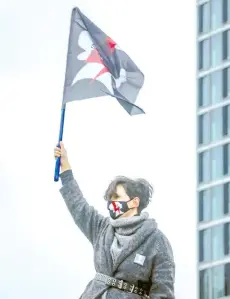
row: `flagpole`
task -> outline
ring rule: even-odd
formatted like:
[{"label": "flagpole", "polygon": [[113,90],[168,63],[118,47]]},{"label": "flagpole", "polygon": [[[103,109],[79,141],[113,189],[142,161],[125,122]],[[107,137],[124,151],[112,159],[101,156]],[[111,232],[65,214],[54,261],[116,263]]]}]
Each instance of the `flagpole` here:
[{"label": "flagpole", "polygon": [[[63,137],[63,133],[64,125],[65,115],[66,105],[64,105],[61,110],[61,114],[60,127],[59,134],[58,145],[56,146],[60,147],[60,141],[62,141]],[[60,157],[56,159],[55,170],[54,177],[54,181],[57,182],[58,182],[59,178],[60,170]]]}]

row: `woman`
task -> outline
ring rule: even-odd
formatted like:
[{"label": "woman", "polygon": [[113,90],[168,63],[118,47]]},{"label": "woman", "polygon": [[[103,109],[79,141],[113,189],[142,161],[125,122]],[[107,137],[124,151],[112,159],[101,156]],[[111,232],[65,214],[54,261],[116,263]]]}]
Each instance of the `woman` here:
[{"label": "woman", "polygon": [[139,299],[143,298],[158,299],[162,298],[175,299],[174,292],[174,285],[175,267],[172,249],[170,244],[166,237],[157,227],[155,220],[149,218],[148,213],[142,211],[149,204],[152,194],[152,187],[147,181],[142,179],[134,180],[124,177],[117,177],[109,186],[105,193],[105,198],[110,217],[102,217],[94,207],[90,206],[84,198],[80,189],[73,175],[63,143],[61,141],[60,148],[56,147],[54,151],[55,158],[61,157],[61,172],[60,177],[63,185],[60,191],[71,214],[76,224],[92,244],[94,251],[94,261],[96,273],[94,279],[90,281],[80,299]]}]

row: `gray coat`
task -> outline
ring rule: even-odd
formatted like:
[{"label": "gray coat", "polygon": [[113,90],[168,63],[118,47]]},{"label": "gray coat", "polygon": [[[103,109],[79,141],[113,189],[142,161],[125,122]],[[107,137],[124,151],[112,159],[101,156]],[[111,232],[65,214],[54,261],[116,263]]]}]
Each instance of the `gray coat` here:
[{"label": "gray coat", "polygon": [[[71,171],[67,171],[61,174],[61,179],[63,185],[60,191],[71,214],[75,222],[79,228],[92,244],[94,249],[94,263],[96,272],[124,280],[137,285],[138,280],[146,281],[151,280],[153,285],[157,285],[159,288],[150,290],[150,299],[162,299],[160,298],[174,299],[174,283],[175,267],[172,250],[169,242],[162,232],[157,227],[155,221],[151,219],[145,220],[144,224],[137,232],[131,244],[120,253],[115,261],[112,258],[110,250],[114,237],[115,231],[108,217],[101,216],[94,207],[90,206],[84,198],[80,189]],[[80,299],[102,299],[102,296],[108,299],[138,299],[145,298],[133,293],[128,293],[121,290],[109,287],[103,282],[93,279],[86,287],[86,288]],[[138,253],[145,257],[143,265],[134,262],[135,258]]]}]

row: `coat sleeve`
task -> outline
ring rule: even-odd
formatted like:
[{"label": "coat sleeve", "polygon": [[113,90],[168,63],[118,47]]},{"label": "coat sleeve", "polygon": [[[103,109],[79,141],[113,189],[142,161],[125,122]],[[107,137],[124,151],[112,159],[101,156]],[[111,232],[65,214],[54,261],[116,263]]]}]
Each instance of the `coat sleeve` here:
[{"label": "coat sleeve", "polygon": [[160,234],[156,246],[157,253],[155,258],[154,263],[152,274],[152,286],[150,290],[150,299],[175,299],[174,289],[175,275],[175,266],[172,248],[167,238],[161,233]]},{"label": "coat sleeve", "polygon": [[73,175],[72,170],[67,170],[60,175],[61,180],[63,185],[60,192],[73,219],[76,224],[83,233],[92,244],[94,244],[98,235],[108,221],[109,219],[99,214],[97,210],[93,207],[88,204],[81,191]]}]

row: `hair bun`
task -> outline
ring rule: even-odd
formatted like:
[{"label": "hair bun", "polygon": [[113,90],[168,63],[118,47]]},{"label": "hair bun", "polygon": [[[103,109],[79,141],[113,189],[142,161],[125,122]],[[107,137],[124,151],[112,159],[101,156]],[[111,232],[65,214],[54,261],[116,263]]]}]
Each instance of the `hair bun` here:
[{"label": "hair bun", "polygon": [[138,178],[137,180],[136,178],[136,181],[139,185],[142,190],[149,199],[152,198],[153,192],[153,186],[146,180],[142,178]]}]

